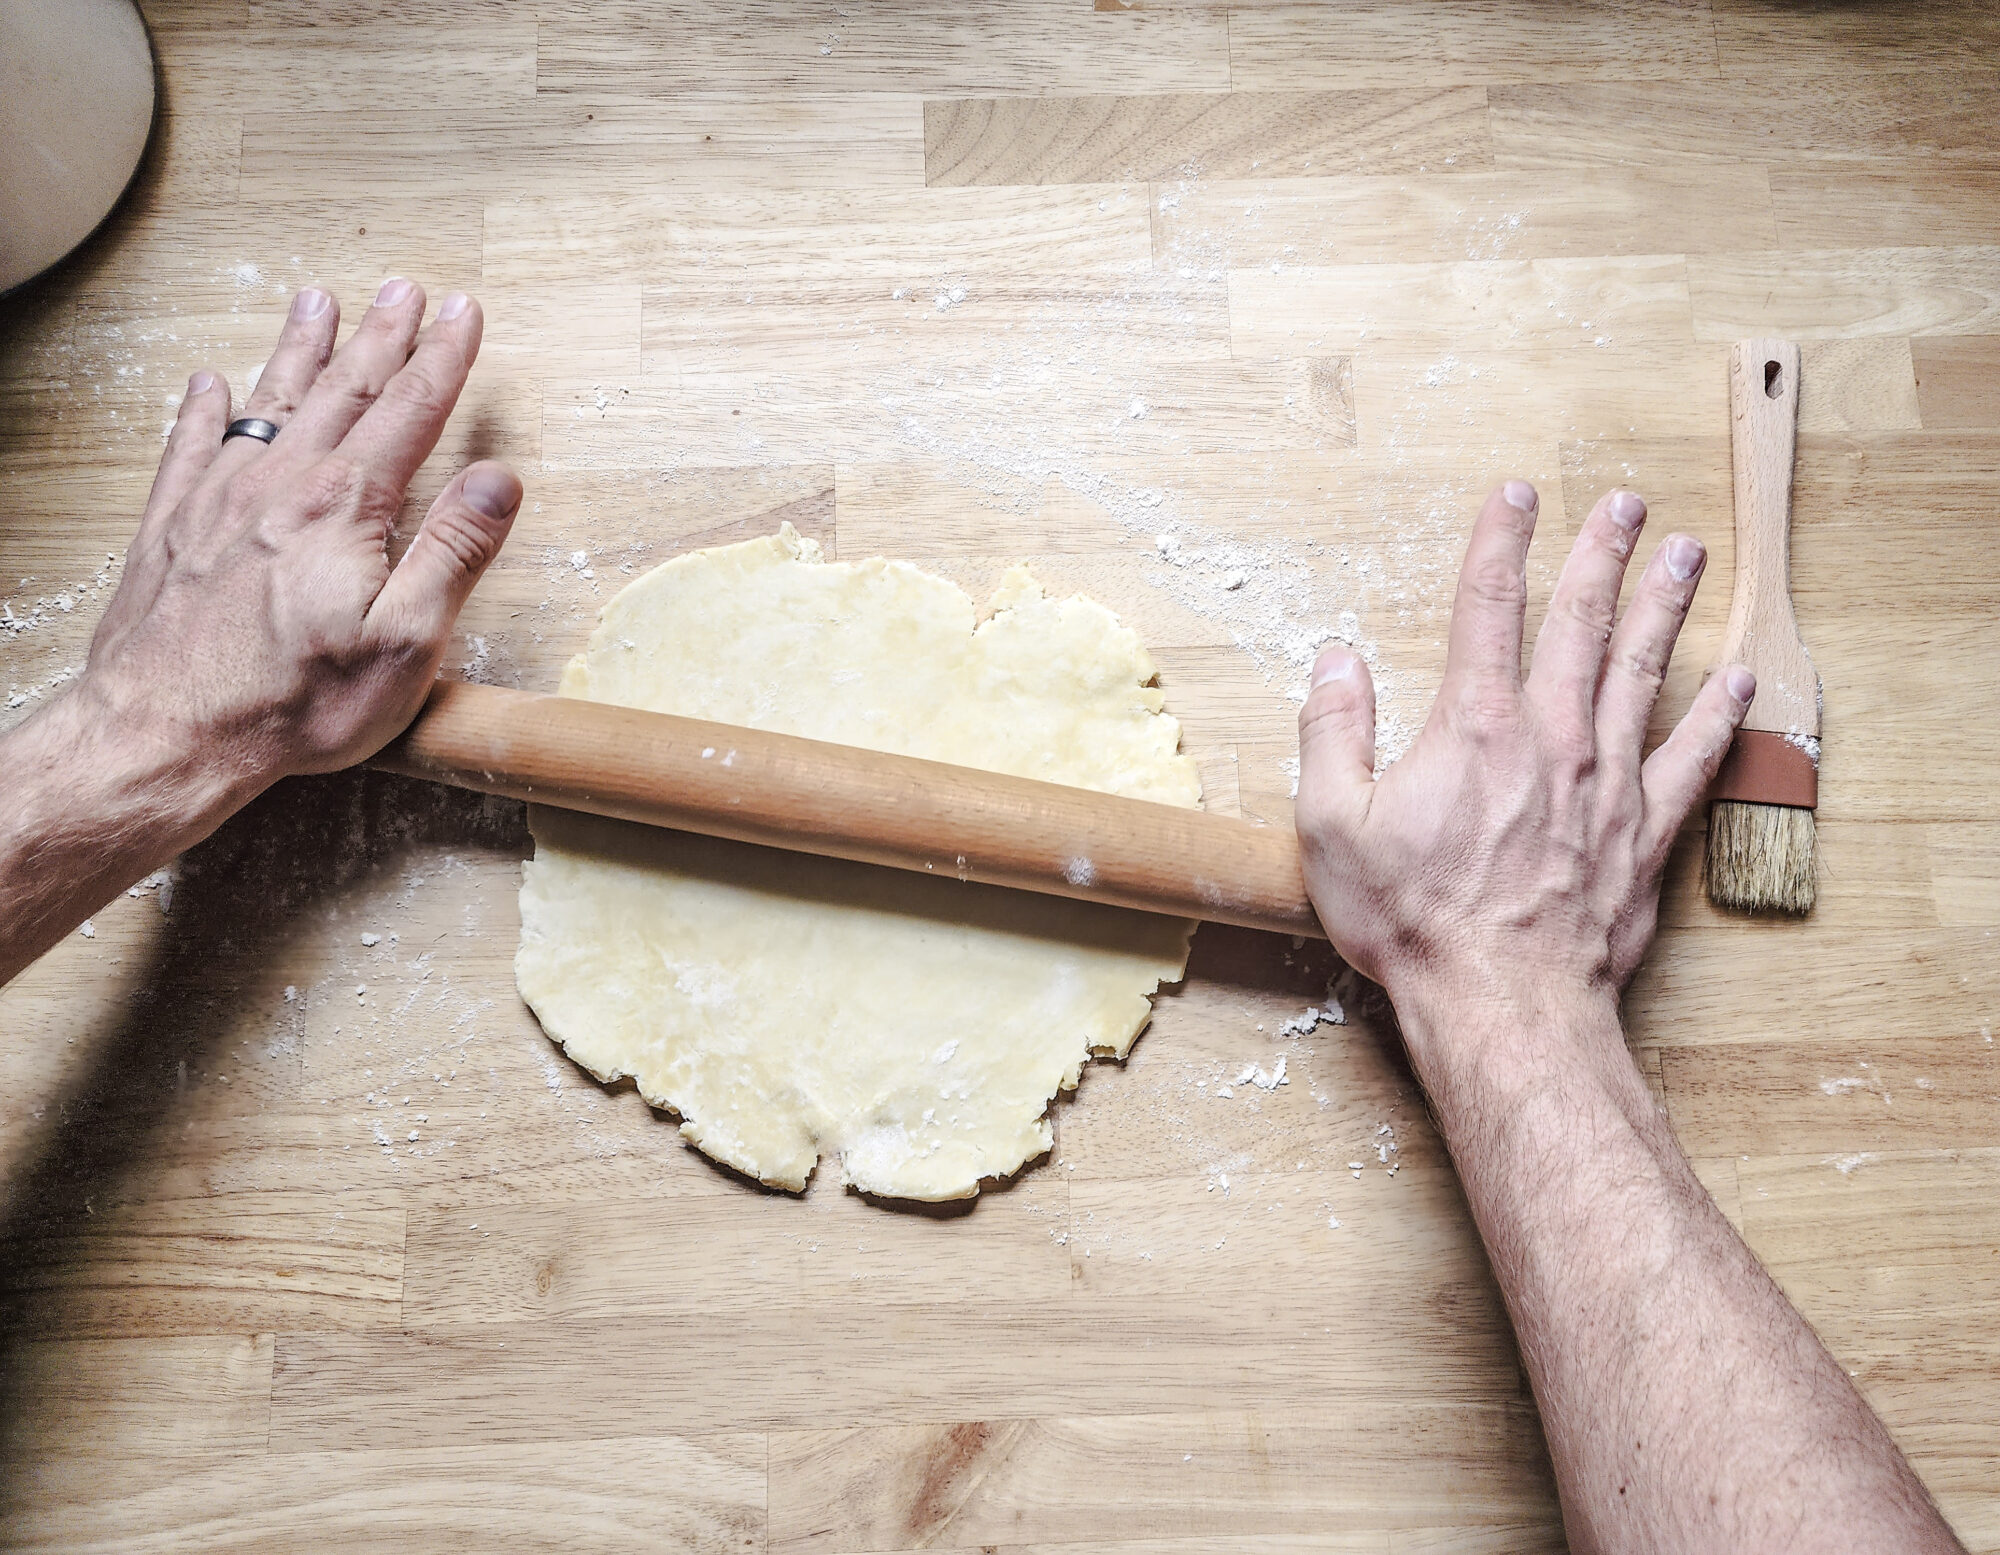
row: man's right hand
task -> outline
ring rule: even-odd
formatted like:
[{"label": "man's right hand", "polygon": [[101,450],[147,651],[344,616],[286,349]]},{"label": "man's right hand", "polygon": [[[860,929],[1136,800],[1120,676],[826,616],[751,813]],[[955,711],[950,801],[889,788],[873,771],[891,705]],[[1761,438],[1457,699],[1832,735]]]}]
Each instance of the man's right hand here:
[{"label": "man's right hand", "polygon": [[1376,780],[1373,683],[1358,656],[1340,645],[1322,652],[1301,717],[1301,771],[1297,814],[1308,884],[1323,923],[1343,957],[1402,1002],[1436,992],[1449,999],[1564,993],[1614,1003],[1653,938],[1660,877],[1675,835],[1706,789],[1754,692],[1754,678],[1740,665],[1711,677],[1668,741],[1642,762],[1645,729],[1706,558],[1699,540],[1672,534],[1648,563],[1623,621],[1616,616],[1621,581],[1647,513],[1631,491],[1610,492],[1587,517],[1557,586],[1526,677],[1521,673],[1527,553],[1539,506],[1533,486],[1512,480],[1491,494],[1475,525],[1459,581],[1442,690],[1414,747]]},{"label": "man's right hand", "polygon": [[1512,481],[1489,498],[1472,534],[1455,603],[1444,683],[1416,745],[1377,781],[1373,770],[1373,695],[1366,669],[1343,647],[1323,653],[1301,720],[1300,832],[1308,886],[1337,950],[1387,988],[1513,1322],[1547,1434],[1572,1549],[1697,1555],[1712,1551],[1953,1551],[1960,1548],[1881,1424],[1703,1190],[1623,1040],[1617,997],[1654,936],[1661,871],[1677,831],[1707,787],[1755,690],[1747,669],[1731,665],[1710,679],[1666,743],[1642,761],[1642,738],[1705,558],[1698,541],[1675,534],[1652,557],[1620,622],[1616,600],[1645,512],[1636,495],[1614,491],[1593,509],[1562,572],[1526,678],[1520,674],[1527,552],[1538,505],[1532,487]]}]

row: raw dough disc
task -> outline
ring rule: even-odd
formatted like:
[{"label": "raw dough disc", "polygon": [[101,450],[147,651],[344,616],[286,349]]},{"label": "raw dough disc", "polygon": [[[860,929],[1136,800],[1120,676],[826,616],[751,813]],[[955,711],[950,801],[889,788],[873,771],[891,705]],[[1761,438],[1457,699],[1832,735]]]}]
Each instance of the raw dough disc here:
[{"label": "raw dough disc", "polygon": [[[524,868],[517,984],[550,1036],[601,1081],[631,1074],[648,1101],[681,1114],[683,1135],[712,1157],[774,1186],[802,1190],[822,1151],[838,1153],[844,1180],[869,1193],[924,1201],[965,1197],[1051,1148],[1047,1106],[1093,1053],[1123,1057],[1151,1014],[1150,994],[1183,974],[1192,923],[535,809],[536,855]],[[562,693],[881,749],[1193,806],[1200,787],[1137,636],[1091,600],[1050,601],[1024,568],[1007,572],[983,623],[958,587],[901,562],[828,563],[787,524],[776,536],[681,556],[637,580],[609,602],[585,650],[565,670]]]}]

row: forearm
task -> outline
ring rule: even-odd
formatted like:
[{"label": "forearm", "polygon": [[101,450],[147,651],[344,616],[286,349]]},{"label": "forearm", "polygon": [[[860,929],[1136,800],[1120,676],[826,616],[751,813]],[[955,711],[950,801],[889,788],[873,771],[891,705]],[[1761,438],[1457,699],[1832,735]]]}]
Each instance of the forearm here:
[{"label": "forearm", "polygon": [[0,738],[0,767],[8,800],[0,810],[0,983],[7,982],[117,892],[206,836],[252,794],[244,778],[196,752],[182,750],[146,731],[143,709],[118,707],[87,682]]},{"label": "forearm", "polygon": [[1701,1188],[1627,1051],[1609,998],[1511,997],[1488,990],[1472,998],[1404,995],[1397,1008],[1509,1308],[1544,1420],[1573,1545],[1578,1551],[1953,1550],[1959,1548],[1874,1414]]}]

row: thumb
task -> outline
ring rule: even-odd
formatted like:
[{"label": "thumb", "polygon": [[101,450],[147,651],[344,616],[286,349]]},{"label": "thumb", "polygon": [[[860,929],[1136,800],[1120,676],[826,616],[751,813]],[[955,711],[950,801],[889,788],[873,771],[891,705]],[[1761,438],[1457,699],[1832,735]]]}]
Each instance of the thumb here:
[{"label": "thumb", "polygon": [[1344,645],[1331,644],[1320,653],[1314,668],[1311,688],[1300,715],[1300,797],[1322,800],[1372,782],[1375,753],[1375,697],[1371,674],[1359,656]]},{"label": "thumb", "polygon": [[522,480],[507,465],[485,460],[462,471],[437,497],[414,539],[369,610],[369,623],[410,640],[436,642],[444,639],[469,594],[506,539],[523,497]]}]

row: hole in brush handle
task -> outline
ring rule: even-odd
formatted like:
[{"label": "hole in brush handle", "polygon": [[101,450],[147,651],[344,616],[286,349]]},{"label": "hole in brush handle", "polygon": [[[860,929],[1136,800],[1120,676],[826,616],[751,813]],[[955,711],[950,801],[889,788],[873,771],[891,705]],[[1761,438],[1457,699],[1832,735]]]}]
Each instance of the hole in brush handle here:
[{"label": "hole in brush handle", "polygon": [[1764,367],[1764,388],[1767,398],[1774,399],[1780,398],[1783,392],[1782,375],[1782,364],[1776,360],[1767,360]]}]

